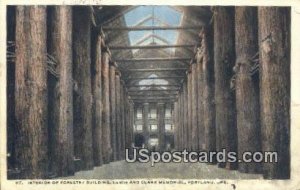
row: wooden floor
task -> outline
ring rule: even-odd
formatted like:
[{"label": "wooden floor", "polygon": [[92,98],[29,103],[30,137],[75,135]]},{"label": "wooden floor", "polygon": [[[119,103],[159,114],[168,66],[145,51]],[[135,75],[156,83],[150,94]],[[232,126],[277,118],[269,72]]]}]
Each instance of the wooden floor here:
[{"label": "wooden floor", "polygon": [[230,170],[218,168],[216,165],[211,165],[200,163],[159,163],[152,167],[151,168],[150,163],[128,163],[124,161],[118,161],[99,167],[95,167],[94,170],[76,172],[75,176],[70,176],[62,179],[121,179],[144,178],[159,178],[182,179],[263,179],[262,175],[254,174],[247,174],[241,173],[235,170]]}]

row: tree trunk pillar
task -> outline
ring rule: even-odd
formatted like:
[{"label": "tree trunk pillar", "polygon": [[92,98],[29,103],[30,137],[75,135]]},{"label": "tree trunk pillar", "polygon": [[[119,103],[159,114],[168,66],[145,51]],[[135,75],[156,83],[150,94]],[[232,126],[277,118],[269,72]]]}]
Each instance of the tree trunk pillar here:
[{"label": "tree trunk pillar", "polygon": [[259,36],[259,51],[261,67],[260,72],[260,92],[262,140],[262,151],[276,151],[278,155],[278,163],[264,163],[263,169],[264,171],[264,177],[270,179],[275,178],[284,179],[290,177],[290,93],[290,13],[290,8],[270,7],[258,7],[258,14]]},{"label": "tree trunk pillar", "polygon": [[15,91],[15,116],[16,121],[15,126],[16,132],[15,136],[16,142],[15,146],[16,150],[16,165],[21,171],[20,176],[19,177],[23,179],[32,179],[45,178],[46,176],[48,164],[47,151],[48,142],[47,133],[47,69],[46,56],[47,52],[46,39],[47,32],[46,21],[46,8],[43,6],[17,6],[16,15],[16,44]]},{"label": "tree trunk pillar", "polygon": [[102,156],[104,165],[110,162],[110,160],[112,153],[111,141],[110,114],[110,101],[109,103],[110,97],[110,90],[109,75],[109,67],[110,55],[107,49],[102,52],[102,107],[103,105],[102,112],[102,140],[103,138],[102,145],[102,150],[103,154]]},{"label": "tree trunk pillar", "polygon": [[[238,140],[238,158],[242,159],[243,152],[248,151],[254,152],[257,151],[261,151],[260,134],[259,105],[258,92],[255,92],[255,87],[251,75],[252,57],[258,52],[257,35],[257,9],[253,7],[236,7],[235,12],[235,45],[237,58],[234,69],[236,73],[235,86],[236,96],[237,118]],[[256,163],[247,163],[239,163],[239,171],[248,173],[257,173],[260,168],[260,164]]]},{"label": "tree trunk pillar", "polygon": [[166,146],[165,141],[165,104],[163,103],[158,103],[157,106],[157,114],[158,112],[157,117],[158,128],[159,144],[159,151],[161,151],[161,152],[165,150]]},{"label": "tree trunk pillar", "polygon": [[120,95],[121,89],[120,90],[121,80],[120,82],[121,73],[118,71],[117,71],[115,76],[116,90],[116,124],[117,142],[117,156],[118,160],[121,160],[121,152],[122,150],[121,145],[122,135],[121,116],[121,93]]},{"label": "tree trunk pillar", "polygon": [[144,103],[143,106],[143,131],[144,137],[145,147],[148,147],[149,135],[149,123],[148,119],[149,109],[149,103]]},{"label": "tree trunk pillar", "polygon": [[102,79],[101,75],[102,69],[102,48],[101,46],[102,36],[98,35],[96,35],[96,40],[93,52],[94,53],[94,57],[92,63],[92,93],[93,97],[92,114],[93,136],[93,152],[94,164],[95,166],[99,166],[103,164],[102,155],[103,157],[102,148],[102,140],[103,142],[102,133]]},{"label": "tree trunk pillar", "polygon": [[197,69],[197,65],[194,61],[191,66],[191,100],[192,118],[192,137],[191,135],[192,141],[192,150],[195,151],[200,150],[199,143],[199,138],[205,135],[202,135],[204,131],[199,131],[198,126],[199,121],[198,120],[198,82]]},{"label": "tree trunk pillar", "polygon": [[111,136],[112,154],[112,161],[116,161],[117,159],[117,142],[116,117],[116,83],[115,79],[116,75],[116,65],[115,63],[111,63],[109,67],[110,67],[109,70],[110,74],[109,76],[110,98],[110,116],[111,132]]},{"label": "tree trunk pillar", "polygon": [[51,158],[50,169],[56,176],[66,176],[74,174],[74,161],[73,159],[74,155],[73,132],[73,89],[72,66],[72,8],[67,6],[62,6],[58,7],[49,8],[50,20],[49,35],[48,53],[55,58],[57,62],[56,69],[56,73],[58,74],[59,78],[51,80],[51,89],[49,86],[49,101],[48,105],[51,110],[49,110],[49,131],[51,135],[49,140],[50,144],[50,150],[49,154]]},{"label": "tree trunk pillar", "polygon": [[[217,145],[217,150],[221,152],[224,148],[226,152],[231,151],[237,151],[236,145],[237,143],[235,115],[234,95],[231,90],[230,85],[231,78],[233,75],[233,67],[235,58],[234,35],[234,7],[215,7],[214,10],[214,59],[215,81],[215,90],[216,112]],[[225,167],[229,169],[233,169],[236,168],[236,163],[219,163],[219,167]]]}]

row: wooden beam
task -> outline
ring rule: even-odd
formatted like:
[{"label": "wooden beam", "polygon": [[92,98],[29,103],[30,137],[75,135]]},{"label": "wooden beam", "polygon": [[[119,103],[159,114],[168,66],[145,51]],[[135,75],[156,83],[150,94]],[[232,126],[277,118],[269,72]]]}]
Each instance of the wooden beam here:
[{"label": "wooden beam", "polygon": [[138,49],[156,49],[173,48],[184,48],[195,47],[198,45],[194,44],[181,44],[179,45],[149,45],[141,46],[143,45],[127,46],[109,46],[111,50],[121,50]]},{"label": "wooden beam", "polygon": [[120,71],[125,72],[157,72],[172,71],[182,71],[182,70],[184,71],[188,69],[189,68],[159,68],[153,69],[147,68],[149,69],[125,69]]},{"label": "wooden beam", "polygon": [[190,63],[188,62],[192,59],[190,58],[174,57],[170,57],[172,58],[143,58],[127,59],[118,59],[113,61],[118,62],[122,62],[120,63],[125,62],[155,62],[172,61],[179,61],[186,62]]},{"label": "wooden beam", "polygon": [[201,26],[131,26],[129,27],[102,27],[102,30],[107,31],[137,31],[154,30],[199,30],[203,27]]}]

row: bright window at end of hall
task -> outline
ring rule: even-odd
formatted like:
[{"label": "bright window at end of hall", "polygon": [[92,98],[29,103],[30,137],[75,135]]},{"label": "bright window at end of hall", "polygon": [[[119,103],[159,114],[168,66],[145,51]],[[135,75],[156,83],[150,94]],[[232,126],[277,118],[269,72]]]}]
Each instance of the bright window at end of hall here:
[{"label": "bright window at end of hall", "polygon": [[[138,7],[126,13],[124,16],[127,27],[165,27],[180,26],[182,17],[182,13],[169,6],[138,6]],[[129,31],[129,40],[131,45],[148,45],[150,44],[155,45],[168,44],[172,45],[176,44],[178,35],[178,31],[174,30],[142,30],[138,31]],[[170,49],[170,51],[175,52],[174,48]],[[137,50],[133,50],[134,54]]]},{"label": "bright window at end of hall", "polygon": [[152,119],[156,119],[157,116],[156,109],[151,109],[150,111],[149,118]]},{"label": "bright window at end of hall", "polygon": [[143,125],[135,125],[135,131],[142,131],[143,129]]},{"label": "bright window at end of hall", "polygon": [[159,142],[158,138],[150,138],[149,141],[150,146],[157,146]]},{"label": "bright window at end of hall", "polygon": [[157,131],[157,125],[156,124],[152,124],[151,126],[150,124],[150,131]]},{"label": "bright window at end of hall", "polygon": [[171,124],[166,124],[165,127],[165,131],[173,131],[173,125]]},{"label": "bright window at end of hall", "polygon": [[171,114],[171,109],[169,108],[168,107],[165,111],[165,117],[167,118],[171,118],[172,112]]},{"label": "bright window at end of hall", "polygon": [[142,119],[143,115],[142,113],[142,109],[137,109],[137,116],[136,114],[137,119]]}]

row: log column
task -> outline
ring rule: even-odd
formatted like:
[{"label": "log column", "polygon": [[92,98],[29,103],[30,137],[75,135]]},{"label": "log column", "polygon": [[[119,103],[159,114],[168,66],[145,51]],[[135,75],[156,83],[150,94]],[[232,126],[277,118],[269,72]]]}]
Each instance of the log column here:
[{"label": "log column", "polygon": [[121,145],[122,135],[121,117],[121,102],[120,104],[121,98],[121,91],[120,87],[121,83],[120,81],[121,73],[118,71],[117,71],[115,76],[116,90],[116,124],[117,142],[117,156],[118,160],[121,160],[121,153],[122,149]]},{"label": "log column", "polygon": [[203,49],[201,46],[201,49],[198,49],[196,57],[197,64],[196,67],[196,71],[198,76],[197,79],[197,87],[198,97],[197,95],[198,103],[197,101],[198,109],[198,113],[197,111],[198,119],[198,130],[199,136],[198,140],[199,150],[204,150],[205,136],[204,133],[205,133],[204,122],[205,118],[203,117],[204,111],[203,103],[204,105],[203,96],[204,87],[203,84]]},{"label": "log column", "polygon": [[[248,151],[254,152],[257,151],[261,151],[260,134],[259,107],[259,100],[258,98],[259,94],[255,90],[254,82],[251,76],[252,57],[258,52],[257,35],[257,8],[252,7],[236,7],[235,12],[235,47],[237,56],[234,70],[236,73],[236,78],[235,83],[237,115],[238,141],[238,158],[242,159],[243,152]],[[256,163],[239,163],[239,171],[244,172],[257,173],[260,168],[260,164]]]},{"label": "log column", "polygon": [[144,103],[143,106],[143,131],[144,137],[145,147],[148,147],[149,135],[149,123],[148,119],[149,109],[149,103]]},{"label": "log column", "polygon": [[121,105],[122,121],[122,138],[121,155],[121,159],[125,159],[125,154],[126,138],[126,110],[125,112],[126,108],[125,109],[126,105],[126,90],[124,81],[122,81],[121,90]]},{"label": "log column", "polygon": [[116,117],[116,84],[115,79],[116,75],[115,74],[117,65],[116,64],[116,63],[111,62],[110,66],[109,67],[109,73],[110,73],[109,77],[110,97],[109,95],[110,103],[110,117],[111,135],[112,154],[112,160],[115,161],[117,160],[117,142]]},{"label": "log column", "polygon": [[[221,152],[223,148],[227,151],[236,151],[237,138],[236,133],[235,113],[234,96],[231,91],[230,86],[230,81],[233,74],[232,70],[234,63],[235,58],[234,37],[234,7],[214,7],[214,53],[215,87],[216,115],[217,143],[217,150]],[[219,167],[226,167],[230,169],[234,169],[236,167],[236,163],[219,163]]]},{"label": "log column", "polygon": [[187,79],[186,79],[183,84],[183,108],[184,124],[184,132],[183,147],[184,149],[188,149],[188,141],[189,137],[188,130],[188,96],[187,83]]},{"label": "log column", "polygon": [[49,136],[50,146],[49,155],[51,159],[50,166],[52,172],[57,176],[66,176],[74,174],[74,163],[73,159],[74,155],[73,132],[73,90],[72,67],[72,8],[68,6],[57,6],[49,8],[50,19],[48,53],[56,59],[57,63],[56,68],[56,72],[60,78],[49,80],[49,105],[49,132],[52,134]]},{"label": "log column", "polygon": [[73,71],[73,76],[75,83],[76,89],[75,87],[74,102],[74,122],[75,156],[81,160],[80,169],[85,170],[93,168],[93,163],[92,130],[92,116],[90,113],[92,108],[91,81],[91,74],[90,70],[91,66],[91,31],[90,10],[85,7],[79,7],[75,6],[73,10],[74,11],[73,18],[73,23],[77,23],[73,25],[73,54],[74,58]]},{"label": "log column", "polygon": [[197,65],[194,61],[191,66],[191,100],[192,118],[192,130],[191,128],[192,134],[191,133],[192,143],[192,149],[195,151],[200,150],[199,143],[199,137],[204,135],[199,135],[202,134],[203,134],[204,131],[199,131],[198,126],[198,86],[197,66]]},{"label": "log column", "polygon": [[180,96],[180,134],[181,132],[180,141],[180,150],[183,150],[184,148],[185,130],[184,125],[184,112],[185,114],[184,109],[185,105],[184,104],[184,92],[183,87],[182,85]]},{"label": "log column", "polygon": [[134,123],[134,104],[131,100],[130,102],[129,108],[130,124],[129,122],[130,137],[130,148],[132,147],[132,143],[134,143],[134,131],[133,127]]},{"label": "log column", "polygon": [[285,179],[290,178],[290,96],[290,8],[274,7],[258,7],[258,14],[259,36],[259,51],[261,67],[260,68],[260,91],[262,136],[262,151],[277,151],[278,155],[278,163],[265,163],[263,167],[264,173],[264,177],[270,179],[274,178]]},{"label": "log column", "polygon": [[187,126],[188,136],[188,145],[187,143],[188,150],[192,150],[193,138],[192,139],[193,134],[192,117],[192,85],[191,66],[191,64],[188,72],[187,81],[187,98],[188,104],[187,102],[188,108],[188,116],[187,120],[188,124]]},{"label": "log column", "polygon": [[48,163],[47,154],[48,139],[47,136],[47,69],[46,56],[47,51],[46,42],[46,8],[43,6],[17,6],[16,15],[16,45],[15,90],[15,116],[16,121],[15,125],[16,155],[17,166],[21,171],[19,178],[24,179],[37,179],[46,177]]},{"label": "log column", "polygon": [[174,126],[174,146],[177,151],[179,148],[179,122],[178,124],[179,120],[179,116],[178,111],[179,113],[178,109],[179,111],[178,106],[178,101],[174,103],[174,112],[172,120],[173,120]]},{"label": "log column", "polygon": [[93,97],[92,112],[93,137],[93,152],[94,164],[95,166],[99,166],[103,164],[102,155],[102,122],[102,76],[101,78],[102,63],[101,61],[102,57],[101,52],[102,48],[101,46],[102,36],[96,34],[95,41],[93,48],[93,55],[94,53],[92,64],[92,93]]},{"label": "log column", "polygon": [[213,50],[213,32],[210,26],[203,28],[200,34],[201,42],[201,46],[203,51],[202,54],[202,62],[199,66],[202,72],[202,88],[198,88],[202,90],[202,100],[203,112],[202,116],[203,120],[204,138],[205,147],[202,148],[208,151],[216,151],[216,137],[215,118],[215,114],[214,91],[214,73]]},{"label": "log column", "polygon": [[104,49],[102,53],[102,107],[103,105],[102,112],[102,152],[103,162],[106,164],[110,162],[110,159],[112,154],[111,139],[110,118],[110,104],[109,99],[110,95],[109,88],[109,65],[110,55],[108,49]]},{"label": "log column", "polygon": [[166,147],[165,140],[165,104],[163,103],[158,103],[157,106],[157,111],[158,115],[157,113],[158,128],[159,144],[159,151],[164,151]]}]

